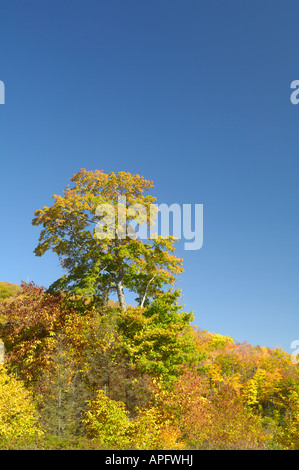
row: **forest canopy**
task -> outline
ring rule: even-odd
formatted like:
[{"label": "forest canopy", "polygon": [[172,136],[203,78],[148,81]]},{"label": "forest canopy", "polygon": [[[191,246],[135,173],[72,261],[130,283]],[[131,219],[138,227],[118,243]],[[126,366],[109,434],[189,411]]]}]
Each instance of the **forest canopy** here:
[{"label": "forest canopy", "polygon": [[[0,282],[0,336],[5,346],[5,364],[0,367],[0,448],[32,449],[66,448],[103,449],[286,449],[299,450],[299,384],[298,369],[285,351],[236,342],[233,338],[197,328],[193,323],[193,312],[185,312],[181,300],[181,292],[175,288],[175,281],[183,270],[183,260],[175,256],[175,239],[158,237],[148,241],[139,239],[133,227],[137,212],[129,214],[124,231],[115,238],[98,238],[96,228],[102,217],[97,208],[101,203],[116,206],[120,198],[128,204],[136,203],[144,206],[148,214],[155,197],[146,193],[153,188],[153,183],[138,175],[122,172],[117,174],[81,169],[71,180],[61,196],[53,195],[53,206],[35,210],[33,225],[42,227],[35,254],[40,257],[50,249],[57,254],[65,274],[46,288],[31,282],[16,286]],[[136,294],[136,305],[129,305],[125,291]],[[116,227],[122,214],[116,211]]]}]

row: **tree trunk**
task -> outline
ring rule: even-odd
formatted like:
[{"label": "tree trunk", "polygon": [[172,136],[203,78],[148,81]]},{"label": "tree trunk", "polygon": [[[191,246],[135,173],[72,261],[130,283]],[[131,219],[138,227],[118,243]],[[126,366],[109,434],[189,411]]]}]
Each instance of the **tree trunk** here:
[{"label": "tree trunk", "polygon": [[127,307],[126,301],[123,289],[123,281],[122,283],[123,276],[119,276],[116,282],[116,286],[118,298],[121,309],[126,313]]},{"label": "tree trunk", "polygon": [[101,304],[103,311],[103,313],[106,313],[107,305],[108,307],[109,295],[109,287],[108,287],[106,288],[105,288],[102,295]]},{"label": "tree trunk", "polygon": [[148,289],[150,284],[154,279],[156,275],[155,273],[154,275],[149,281],[147,285],[142,299],[141,298],[140,307],[143,308],[145,300],[146,300]]}]

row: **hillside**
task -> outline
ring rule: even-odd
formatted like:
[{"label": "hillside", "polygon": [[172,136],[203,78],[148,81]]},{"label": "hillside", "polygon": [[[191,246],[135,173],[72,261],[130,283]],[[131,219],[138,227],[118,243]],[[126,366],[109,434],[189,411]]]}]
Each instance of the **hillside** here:
[{"label": "hillside", "polygon": [[[112,302],[104,307],[70,297],[70,303],[65,303],[65,296],[45,294],[44,290],[32,284],[15,285],[8,283],[1,283],[5,297],[0,304],[3,319],[0,325],[0,336],[6,347],[6,368],[0,370],[0,423],[8,421],[2,433],[0,428],[0,448],[31,448],[32,442],[41,449],[51,446],[84,448],[165,449],[299,449],[299,382],[298,369],[285,351],[236,342],[230,337],[198,329],[190,325],[190,315],[181,311],[175,300],[175,294],[160,294],[147,308],[129,307],[124,313],[116,302]],[[12,411],[17,406],[24,406],[28,413],[15,422],[5,405],[9,398]],[[18,389],[18,394],[12,397],[7,387]],[[22,437],[22,442],[10,439],[13,433],[16,438]],[[27,425],[28,418],[33,425],[29,433]],[[16,425],[19,433],[14,434]]]},{"label": "hillside", "polygon": [[20,286],[16,284],[10,283],[11,282],[0,281],[0,302],[4,300],[4,299],[8,299],[10,297],[15,297],[15,295],[19,292],[20,288]]}]

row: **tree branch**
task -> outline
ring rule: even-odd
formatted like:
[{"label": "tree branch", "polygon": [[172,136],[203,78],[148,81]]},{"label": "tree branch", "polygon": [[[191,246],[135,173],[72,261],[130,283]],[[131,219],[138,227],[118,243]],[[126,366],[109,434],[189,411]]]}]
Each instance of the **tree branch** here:
[{"label": "tree branch", "polygon": [[142,300],[140,304],[140,307],[143,308],[144,302],[145,302],[148,290],[150,284],[156,276],[158,274],[154,274],[154,275],[149,281],[146,287]]}]

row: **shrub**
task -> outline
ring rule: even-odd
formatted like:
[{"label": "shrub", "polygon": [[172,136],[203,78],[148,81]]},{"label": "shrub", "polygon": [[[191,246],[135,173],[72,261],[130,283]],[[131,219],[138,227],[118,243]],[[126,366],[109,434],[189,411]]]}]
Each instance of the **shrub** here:
[{"label": "shrub", "polygon": [[38,436],[42,435],[42,431],[38,427],[38,417],[36,407],[32,396],[29,391],[27,391],[22,383],[8,374],[4,366],[0,366],[0,438],[27,436]]},{"label": "shrub", "polygon": [[89,402],[90,408],[86,413],[85,423],[89,437],[93,438],[103,445],[124,449],[130,448],[143,450],[148,449],[179,449],[184,448],[178,442],[179,432],[165,416],[156,407],[150,407],[139,410],[137,417],[134,419],[130,419],[125,406],[123,402],[112,400],[106,396],[102,390],[99,390],[96,400]]},{"label": "shrub", "polygon": [[126,448],[130,444],[130,440],[128,433],[130,422],[124,403],[113,400],[106,396],[103,390],[99,390],[96,400],[88,401],[90,408],[86,413],[85,421],[88,436],[92,438],[97,439],[104,445],[114,445],[118,447]]}]

